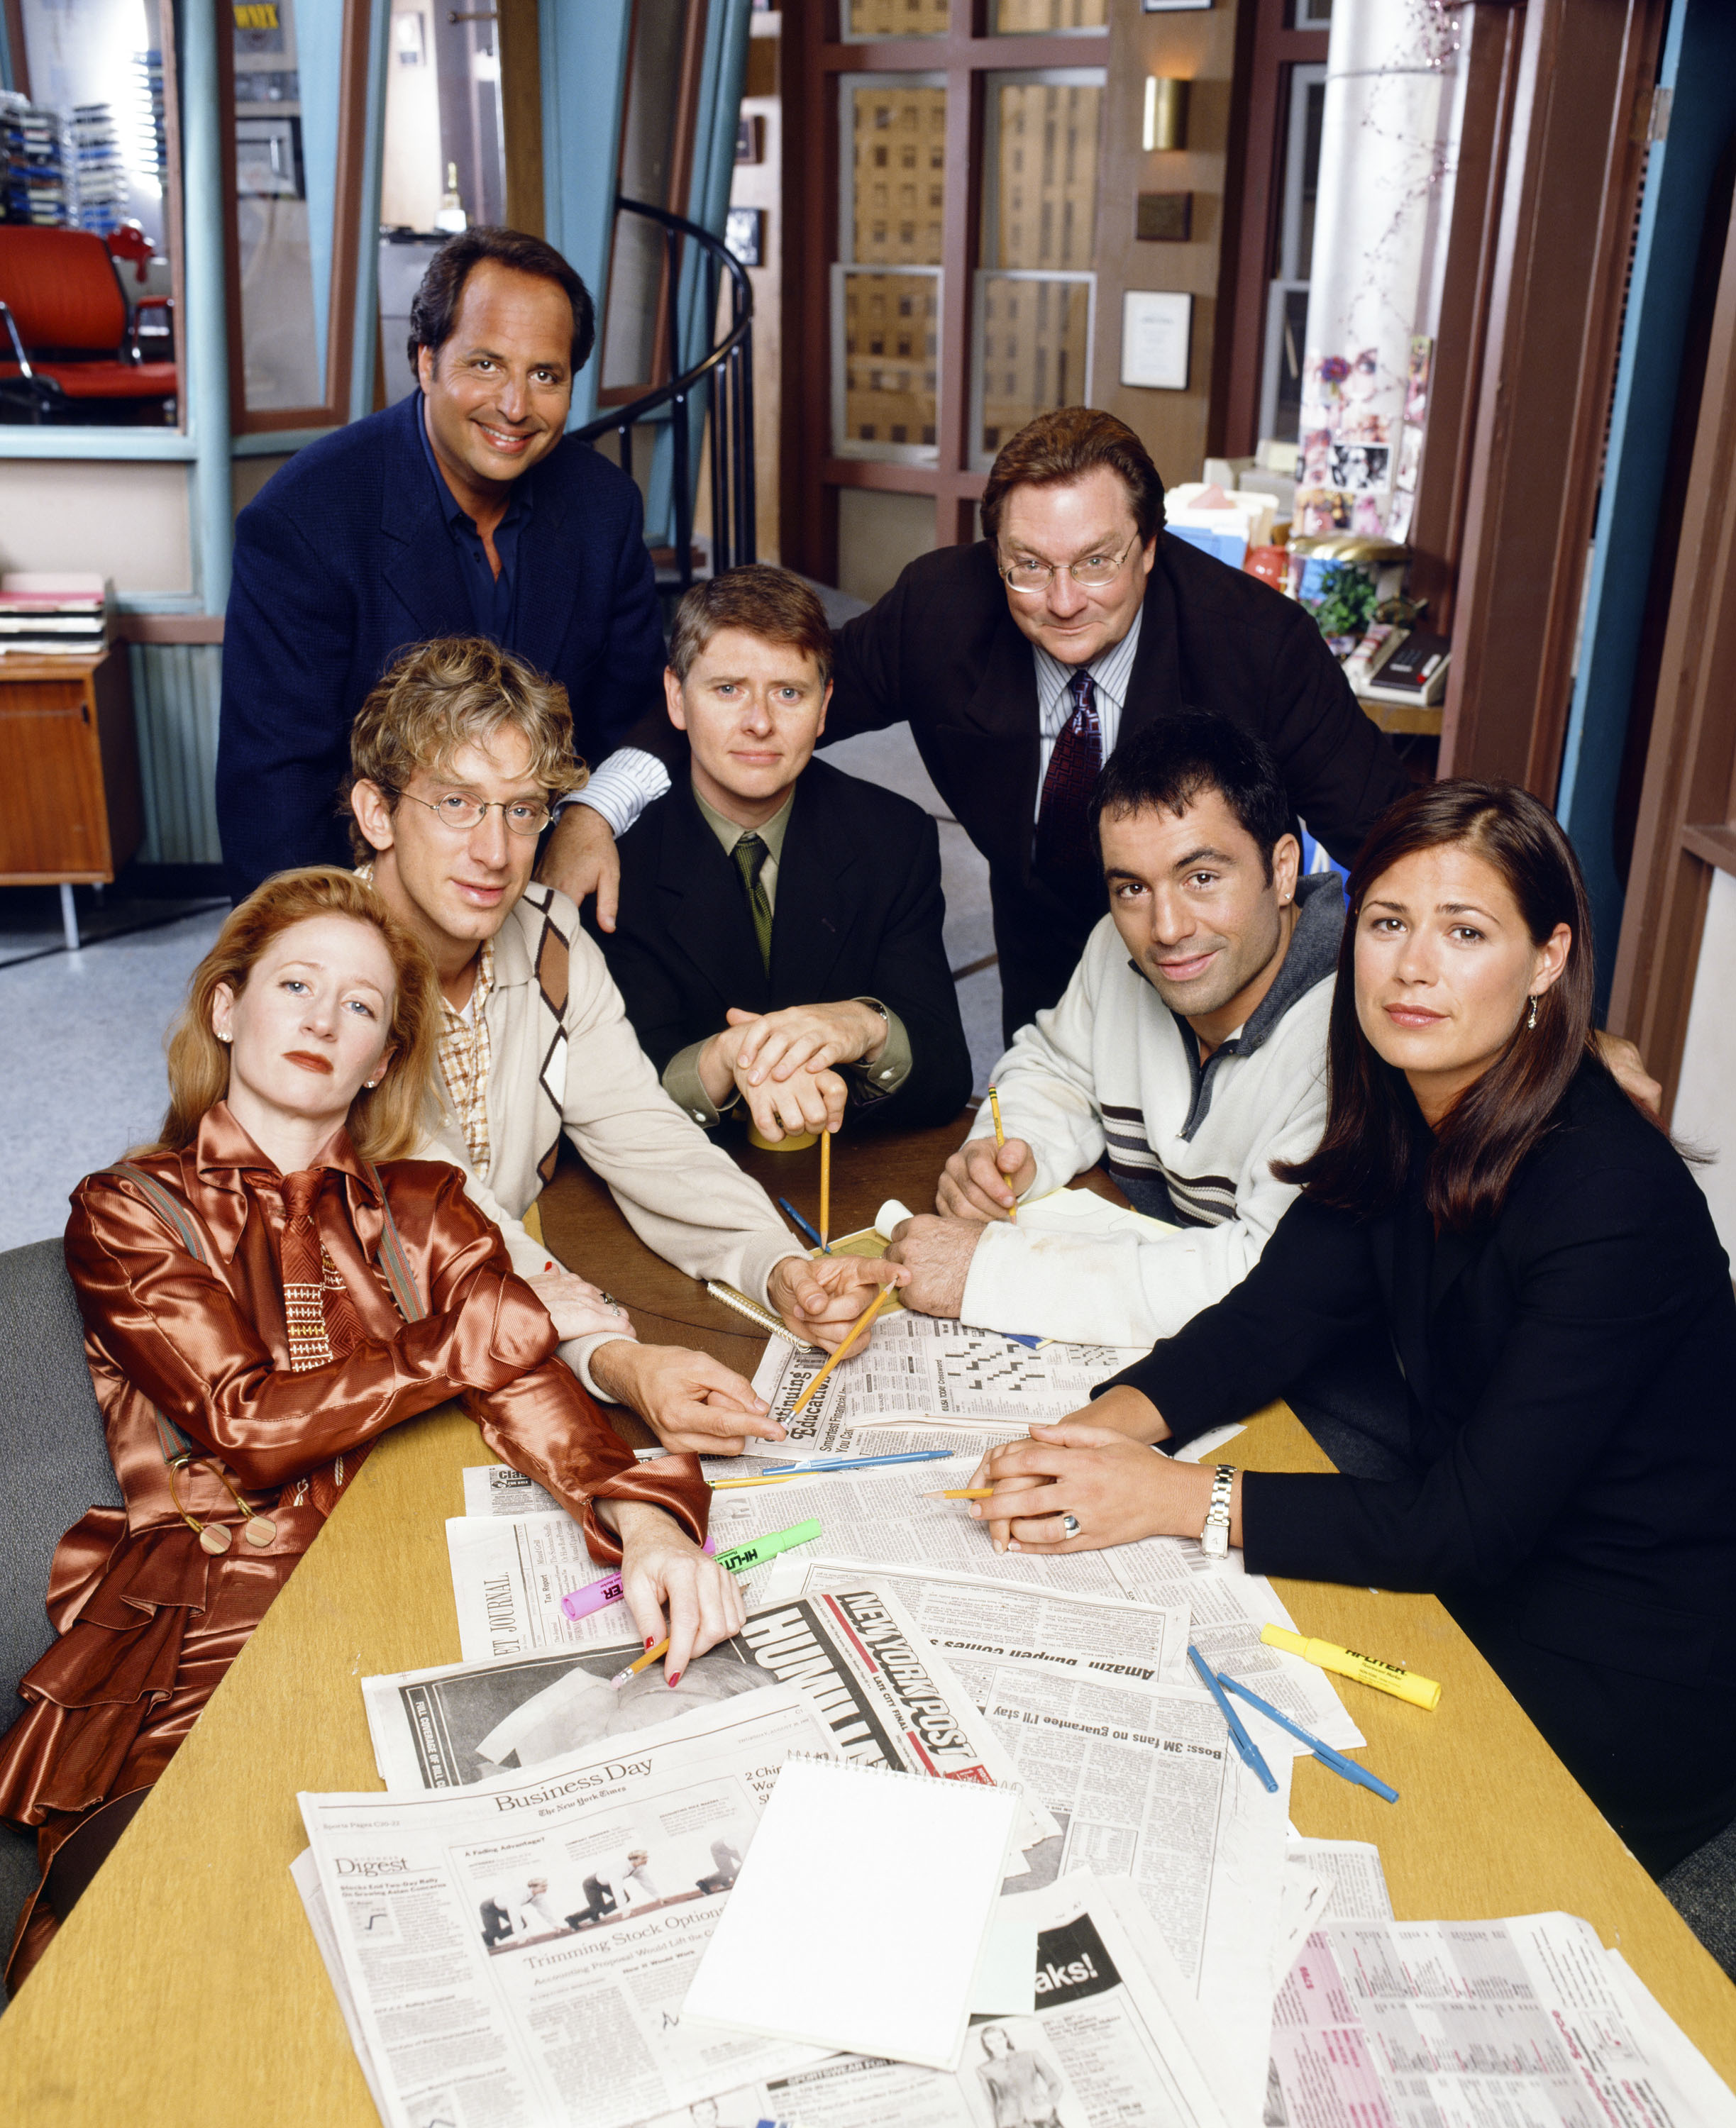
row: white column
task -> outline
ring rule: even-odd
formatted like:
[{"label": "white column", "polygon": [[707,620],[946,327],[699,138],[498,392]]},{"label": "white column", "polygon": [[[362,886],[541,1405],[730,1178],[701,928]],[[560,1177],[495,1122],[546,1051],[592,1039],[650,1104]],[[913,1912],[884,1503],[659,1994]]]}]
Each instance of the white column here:
[{"label": "white column", "polygon": [[1311,269],[1300,438],[1297,532],[1357,531],[1405,538],[1420,451],[1463,93],[1458,21],[1429,0],[1338,0],[1333,11]]}]

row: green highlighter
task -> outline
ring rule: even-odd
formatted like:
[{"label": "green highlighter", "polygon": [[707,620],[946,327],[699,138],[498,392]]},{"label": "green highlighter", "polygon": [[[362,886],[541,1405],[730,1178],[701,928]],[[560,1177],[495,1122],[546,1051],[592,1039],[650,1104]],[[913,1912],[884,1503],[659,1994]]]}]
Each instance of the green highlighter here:
[{"label": "green highlighter", "polygon": [[[730,1571],[740,1573],[758,1565],[794,1547],[819,1537],[822,1526],[817,1519],[810,1519],[717,1555],[716,1564]],[[670,1643],[665,1637],[608,1680],[612,1688],[618,1690],[641,1671],[664,1656]]]},{"label": "green highlighter", "polygon": [[741,1573],[765,1562],[789,1550],[820,1537],[822,1526],[818,1519],[809,1519],[719,1554],[716,1564],[730,1572]]}]

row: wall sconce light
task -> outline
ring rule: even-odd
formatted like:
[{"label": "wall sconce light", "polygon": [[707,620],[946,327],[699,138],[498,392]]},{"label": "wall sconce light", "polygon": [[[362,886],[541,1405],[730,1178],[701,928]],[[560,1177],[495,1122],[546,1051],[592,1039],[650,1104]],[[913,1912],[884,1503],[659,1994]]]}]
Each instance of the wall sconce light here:
[{"label": "wall sconce light", "polygon": [[1148,153],[1177,150],[1186,147],[1188,83],[1185,78],[1148,74],[1145,80],[1141,147]]}]

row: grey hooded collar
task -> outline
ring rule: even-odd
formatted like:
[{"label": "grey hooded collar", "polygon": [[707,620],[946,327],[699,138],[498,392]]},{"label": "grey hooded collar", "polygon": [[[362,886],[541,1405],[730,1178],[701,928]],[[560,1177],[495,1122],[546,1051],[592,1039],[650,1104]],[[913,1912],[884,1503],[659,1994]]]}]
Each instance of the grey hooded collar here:
[{"label": "grey hooded collar", "polygon": [[1255,1053],[1294,1005],[1335,971],[1345,914],[1342,883],[1334,872],[1305,875],[1297,884],[1298,919],[1282,965],[1270,989],[1243,1028],[1216,1049],[1203,1066],[1200,1064],[1198,1040],[1184,1016],[1172,1012],[1190,1070],[1193,1095],[1182,1137],[1191,1141],[1209,1111],[1214,1076],[1221,1060]]}]

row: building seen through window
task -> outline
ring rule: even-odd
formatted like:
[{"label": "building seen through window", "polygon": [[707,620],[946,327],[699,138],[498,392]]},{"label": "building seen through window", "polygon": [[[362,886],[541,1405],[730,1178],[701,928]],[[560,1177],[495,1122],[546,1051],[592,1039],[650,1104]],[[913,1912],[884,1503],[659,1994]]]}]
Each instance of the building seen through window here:
[{"label": "building seen through window", "polygon": [[1096,203],[1103,89],[1101,73],[1069,72],[990,77],[977,305],[974,456],[988,464],[1004,440],[1044,410],[1088,399],[1095,288]]},{"label": "building seen through window", "polygon": [[847,77],[839,87],[850,145],[844,167],[844,260],[837,269],[841,304],[842,378],[835,425],[840,455],[932,458],[936,440],[939,326],[945,175],[946,89],[923,77]]}]

